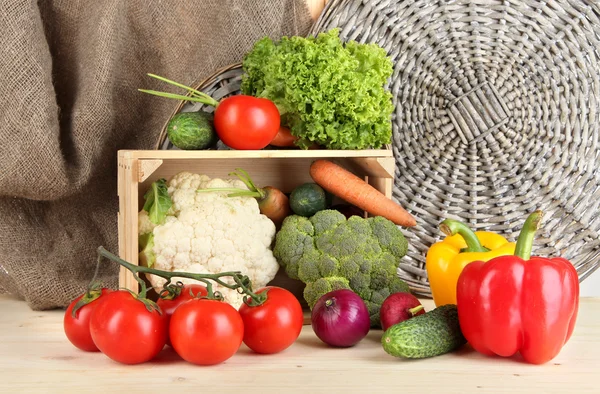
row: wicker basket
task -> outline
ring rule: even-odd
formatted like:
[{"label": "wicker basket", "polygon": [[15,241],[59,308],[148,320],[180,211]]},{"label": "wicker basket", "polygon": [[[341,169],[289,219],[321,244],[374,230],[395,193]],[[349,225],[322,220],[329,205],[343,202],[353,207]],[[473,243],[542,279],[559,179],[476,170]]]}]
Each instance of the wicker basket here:
[{"label": "wicker basket", "polygon": [[394,73],[390,84],[395,104],[393,145],[397,166],[393,196],[418,217],[418,226],[406,232],[410,240],[409,256],[403,261],[399,274],[416,285],[428,286],[424,265],[427,248],[442,236],[437,226],[445,218],[464,220],[474,229],[496,231],[514,241],[526,215],[536,209],[545,210],[545,219],[534,245],[534,253],[546,255],[560,255],[571,260],[583,280],[599,267],[600,247],[600,202],[599,139],[600,93],[600,7],[591,1],[470,1],[330,0],[310,34],[339,27],[342,39],[377,43],[387,50],[394,63]]},{"label": "wicker basket", "polygon": [[[598,268],[600,253],[600,217],[597,213],[600,202],[600,172],[596,169],[600,152],[598,133],[600,110],[600,11],[596,5],[575,1],[552,2],[540,1],[468,1],[330,0],[312,30],[311,35],[339,26],[342,39],[377,43],[388,51],[396,67],[388,86],[394,94],[393,148],[397,166],[393,197],[417,217],[418,226],[403,231],[409,240],[409,252],[400,265],[399,274],[420,295],[431,296],[425,268],[425,255],[429,247],[443,236],[437,227],[444,218],[466,221],[473,229],[499,232],[514,242],[525,217],[535,209],[545,210],[545,219],[534,245],[534,254],[560,255],[573,261],[582,281]],[[220,70],[194,87],[218,99],[239,93],[242,70],[239,64]],[[181,102],[173,112],[213,109],[202,104]],[[157,145],[157,149],[174,149],[167,139],[165,125]]]}]

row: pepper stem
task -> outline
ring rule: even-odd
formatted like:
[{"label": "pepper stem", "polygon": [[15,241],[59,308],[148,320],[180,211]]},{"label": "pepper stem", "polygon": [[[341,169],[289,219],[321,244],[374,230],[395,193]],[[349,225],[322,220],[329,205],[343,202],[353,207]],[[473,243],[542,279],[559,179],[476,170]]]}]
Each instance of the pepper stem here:
[{"label": "pepper stem", "polygon": [[466,225],[462,222],[450,219],[445,219],[440,226],[441,231],[448,236],[459,234],[465,241],[467,245],[466,249],[461,250],[461,252],[488,252],[489,249],[481,245],[481,244],[475,233]]},{"label": "pepper stem", "polygon": [[543,212],[539,210],[529,215],[526,220],[520,232],[515,248],[515,255],[525,260],[529,260],[531,256],[532,249],[534,237],[536,232],[538,228],[543,216]]}]

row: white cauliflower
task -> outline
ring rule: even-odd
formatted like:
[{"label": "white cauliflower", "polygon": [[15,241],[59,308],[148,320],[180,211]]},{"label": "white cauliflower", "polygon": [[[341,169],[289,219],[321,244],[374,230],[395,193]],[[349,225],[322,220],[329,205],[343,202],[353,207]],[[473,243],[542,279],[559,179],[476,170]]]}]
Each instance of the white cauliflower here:
[{"label": "white cauliflower", "polygon": [[[260,212],[256,198],[246,196],[238,197],[228,197],[226,192],[197,193],[200,188],[233,188],[249,190],[241,180],[225,180],[181,171],[168,182],[168,192],[173,204],[162,224],[156,225],[150,221],[148,213],[144,210],[139,211],[139,236],[152,232],[153,238],[142,257],[154,260],[146,263],[159,270],[198,273],[217,273],[229,271],[239,271],[250,278],[254,289],[263,287],[274,278],[279,266],[273,255],[271,247],[276,231],[274,223]],[[228,303],[237,309],[243,303],[243,294],[214,283],[213,289],[220,292]],[[159,291],[165,283],[165,279],[152,275],[147,276],[154,288]],[[202,283],[191,279],[173,278],[172,283],[179,281],[183,283]],[[225,276],[224,282],[234,284],[231,279]]]}]

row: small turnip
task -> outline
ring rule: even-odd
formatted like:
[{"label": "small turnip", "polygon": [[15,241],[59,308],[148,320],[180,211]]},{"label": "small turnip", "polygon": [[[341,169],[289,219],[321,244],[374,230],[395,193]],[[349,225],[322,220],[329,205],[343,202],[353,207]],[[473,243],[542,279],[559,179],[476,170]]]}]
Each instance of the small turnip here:
[{"label": "small turnip", "polygon": [[380,309],[380,319],[382,328],[384,331],[393,325],[409,319],[415,316],[420,315],[425,313],[424,307],[420,302],[417,297],[409,293],[403,292],[400,292],[389,295],[384,301]]}]

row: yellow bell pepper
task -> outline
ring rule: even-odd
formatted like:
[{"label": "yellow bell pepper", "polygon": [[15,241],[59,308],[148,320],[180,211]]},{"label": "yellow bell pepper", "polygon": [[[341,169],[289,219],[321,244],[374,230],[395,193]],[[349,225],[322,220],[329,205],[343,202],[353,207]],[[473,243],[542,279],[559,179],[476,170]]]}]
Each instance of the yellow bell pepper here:
[{"label": "yellow bell pepper", "polygon": [[445,219],[439,228],[446,234],[446,238],[432,245],[426,254],[426,270],[435,305],[456,304],[456,289],[459,276],[465,266],[474,261],[486,261],[499,256],[514,254],[516,244],[508,241],[500,235],[492,232],[479,231],[474,232],[463,223],[449,219]]}]

